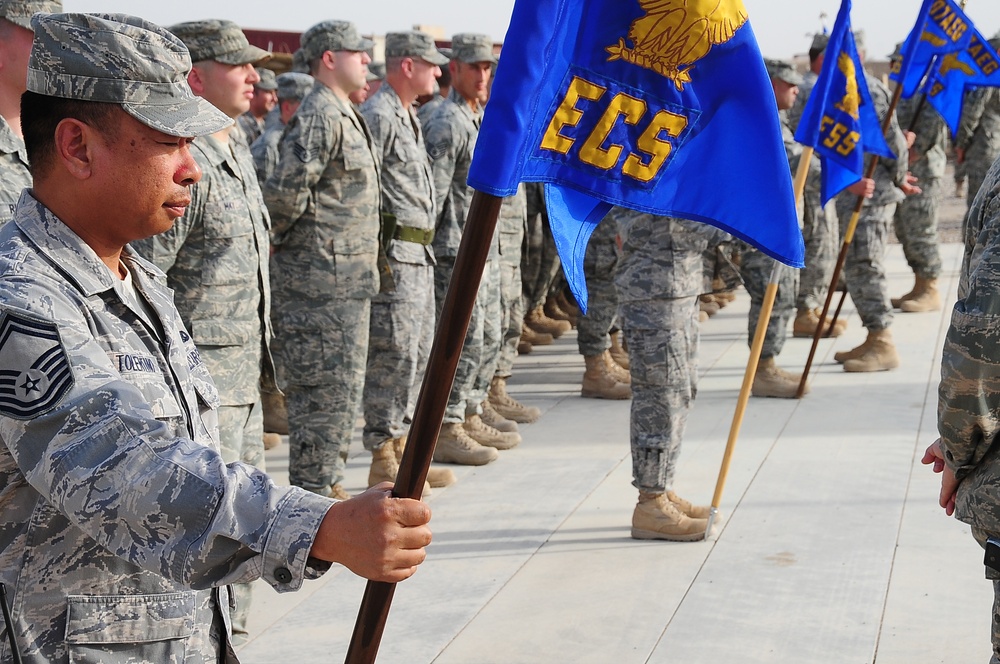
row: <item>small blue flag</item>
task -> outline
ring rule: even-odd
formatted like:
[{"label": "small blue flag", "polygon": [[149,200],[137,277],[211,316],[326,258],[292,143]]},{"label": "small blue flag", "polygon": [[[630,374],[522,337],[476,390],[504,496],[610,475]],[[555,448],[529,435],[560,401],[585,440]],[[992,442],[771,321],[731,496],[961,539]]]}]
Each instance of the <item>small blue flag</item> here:
[{"label": "small blue flag", "polygon": [[851,0],[843,0],[826,49],[823,67],[804,109],[795,137],[796,141],[814,148],[822,163],[822,200],[824,204],[844,189],[862,179],[865,152],[891,158],[896,157],[885,141],[882,127],[869,92],[862,64],[858,55],[850,23]]},{"label": "small blue flag", "polygon": [[613,205],[709,223],[743,239],[783,262],[798,268],[803,265],[804,247],[796,216],[789,165],[784,150],[774,96],[742,0],[517,0],[470,170],[469,185],[496,196],[513,195],[519,181],[544,181],[550,222],[570,285],[580,305],[587,305],[582,260],[592,230]]},{"label": "small blue flag", "polygon": [[960,6],[952,0],[924,0],[916,22],[901,49],[901,58],[893,67],[889,77],[903,86],[902,97],[909,98],[919,90],[923,81],[936,57],[963,50],[967,48],[974,31],[972,24]]},{"label": "small blue flag", "polygon": [[934,67],[923,89],[928,101],[945,120],[952,134],[957,134],[961,118],[965,92],[968,88],[981,86],[1000,87],[1000,56],[996,51],[977,29],[973,28],[968,47],[964,50],[942,56]]}]

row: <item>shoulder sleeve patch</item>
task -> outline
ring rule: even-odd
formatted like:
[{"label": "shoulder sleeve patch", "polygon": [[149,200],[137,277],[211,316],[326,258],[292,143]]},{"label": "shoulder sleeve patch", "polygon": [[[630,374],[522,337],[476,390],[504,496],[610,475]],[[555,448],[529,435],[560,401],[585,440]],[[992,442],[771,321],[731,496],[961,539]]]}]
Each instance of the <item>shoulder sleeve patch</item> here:
[{"label": "shoulder sleeve patch", "polygon": [[0,324],[0,414],[22,420],[36,417],[55,408],[65,396],[74,382],[67,354],[61,342],[56,325],[50,322],[37,320],[8,312],[2,316]]},{"label": "shoulder sleeve patch", "polygon": [[303,163],[308,163],[317,157],[317,151],[311,146],[306,146],[299,142],[294,142],[293,149],[294,153],[299,160]]}]

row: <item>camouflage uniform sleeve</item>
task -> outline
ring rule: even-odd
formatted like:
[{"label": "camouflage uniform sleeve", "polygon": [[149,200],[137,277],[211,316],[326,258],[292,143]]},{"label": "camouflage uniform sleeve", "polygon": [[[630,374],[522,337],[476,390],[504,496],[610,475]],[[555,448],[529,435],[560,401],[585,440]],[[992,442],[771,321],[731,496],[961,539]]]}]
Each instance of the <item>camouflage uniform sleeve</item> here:
[{"label": "camouflage uniform sleeve", "polygon": [[[885,135],[886,142],[896,157],[895,159],[881,158],[879,162],[879,168],[883,169],[891,181],[898,187],[905,183],[908,170],[908,151],[906,138],[900,126],[895,112],[890,116],[889,127]],[[876,81],[874,87],[869,87],[880,121],[883,122],[891,107],[891,101],[889,92],[881,83]]]},{"label": "camouflage uniform sleeve", "polygon": [[425,142],[428,154],[430,158],[434,183],[436,207],[436,216],[440,216],[444,204],[448,199],[456,167],[458,151],[451,123],[436,117],[436,121],[431,121],[425,129]]},{"label": "camouflage uniform sleeve", "polygon": [[968,94],[963,104],[962,115],[955,143],[956,148],[966,150],[971,145],[974,135],[986,108],[992,88],[984,88],[974,90]]},{"label": "camouflage uniform sleeve", "polygon": [[372,141],[373,150],[378,156],[380,162],[384,163],[386,152],[392,144],[392,123],[385,118],[379,111],[368,106],[362,106],[361,113],[368,127]]},{"label": "camouflage uniform sleeve", "polygon": [[969,214],[969,238],[959,291],[942,355],[942,375],[939,390],[938,424],[942,447],[948,464],[961,480],[980,464],[994,445],[1000,430],[1000,334],[1000,170],[994,168],[983,190],[989,195],[979,197]]},{"label": "camouflage uniform sleeve", "polygon": [[332,120],[323,113],[314,112],[293,115],[282,139],[278,164],[266,183],[263,191],[265,203],[272,219],[272,236],[280,245],[280,238],[298,221],[309,205],[315,188],[333,155],[339,153],[341,140],[340,123]]},{"label": "camouflage uniform sleeve", "polygon": [[165,273],[172,268],[183,246],[193,229],[202,223],[205,205],[211,186],[211,175],[205,172],[205,178],[188,188],[191,195],[191,202],[183,216],[175,221],[171,228],[163,233],[131,243],[132,248],[142,256],[153,263]]},{"label": "camouflage uniform sleeve", "polygon": [[[47,509],[58,510],[79,530],[118,558],[197,590],[262,577],[278,591],[294,590],[329,567],[309,558],[313,540],[332,501],[293,487],[278,487],[262,472],[239,462],[226,466],[217,450],[189,439],[170,436],[167,424],[154,418],[148,397],[120,374],[88,323],[86,302],[67,295],[60,285],[36,277],[28,284],[11,275],[0,288],[4,295],[0,312],[53,329],[57,342],[45,356],[68,377],[52,400],[28,415],[5,410],[0,415],[0,436],[29,484],[44,498]],[[20,335],[7,340],[4,351],[29,357],[38,354],[37,342],[31,335]]]}]

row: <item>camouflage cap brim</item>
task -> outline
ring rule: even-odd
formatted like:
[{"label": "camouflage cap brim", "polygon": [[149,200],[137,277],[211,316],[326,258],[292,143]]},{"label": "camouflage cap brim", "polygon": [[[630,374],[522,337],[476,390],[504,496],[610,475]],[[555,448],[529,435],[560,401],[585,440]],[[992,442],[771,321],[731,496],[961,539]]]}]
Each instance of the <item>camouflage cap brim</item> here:
[{"label": "camouflage cap brim", "polygon": [[0,2],[0,17],[20,27],[32,30],[31,17],[36,13],[61,13],[63,9],[61,0],[29,0],[20,2]]},{"label": "camouflage cap brim", "polygon": [[212,60],[229,65],[240,65],[251,64],[256,65],[261,64],[269,60],[273,57],[271,53],[265,50],[252,45],[249,45],[242,50],[215,56]]},{"label": "camouflage cap brim", "polygon": [[148,105],[124,103],[121,106],[127,113],[144,124],[165,134],[178,137],[197,137],[213,134],[234,124],[234,120],[202,98],[191,95],[190,99],[167,105]]}]

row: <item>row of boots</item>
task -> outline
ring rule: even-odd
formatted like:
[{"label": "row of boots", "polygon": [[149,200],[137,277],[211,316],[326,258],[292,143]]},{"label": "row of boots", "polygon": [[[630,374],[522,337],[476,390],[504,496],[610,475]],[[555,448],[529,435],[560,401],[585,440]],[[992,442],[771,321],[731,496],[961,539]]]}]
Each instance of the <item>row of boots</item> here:
[{"label": "row of boots", "polygon": [[522,324],[522,331],[518,346],[518,354],[529,354],[534,346],[548,345],[561,336],[575,327],[579,309],[560,291],[557,295],[549,296],[544,304],[536,307],[527,313]]}]

